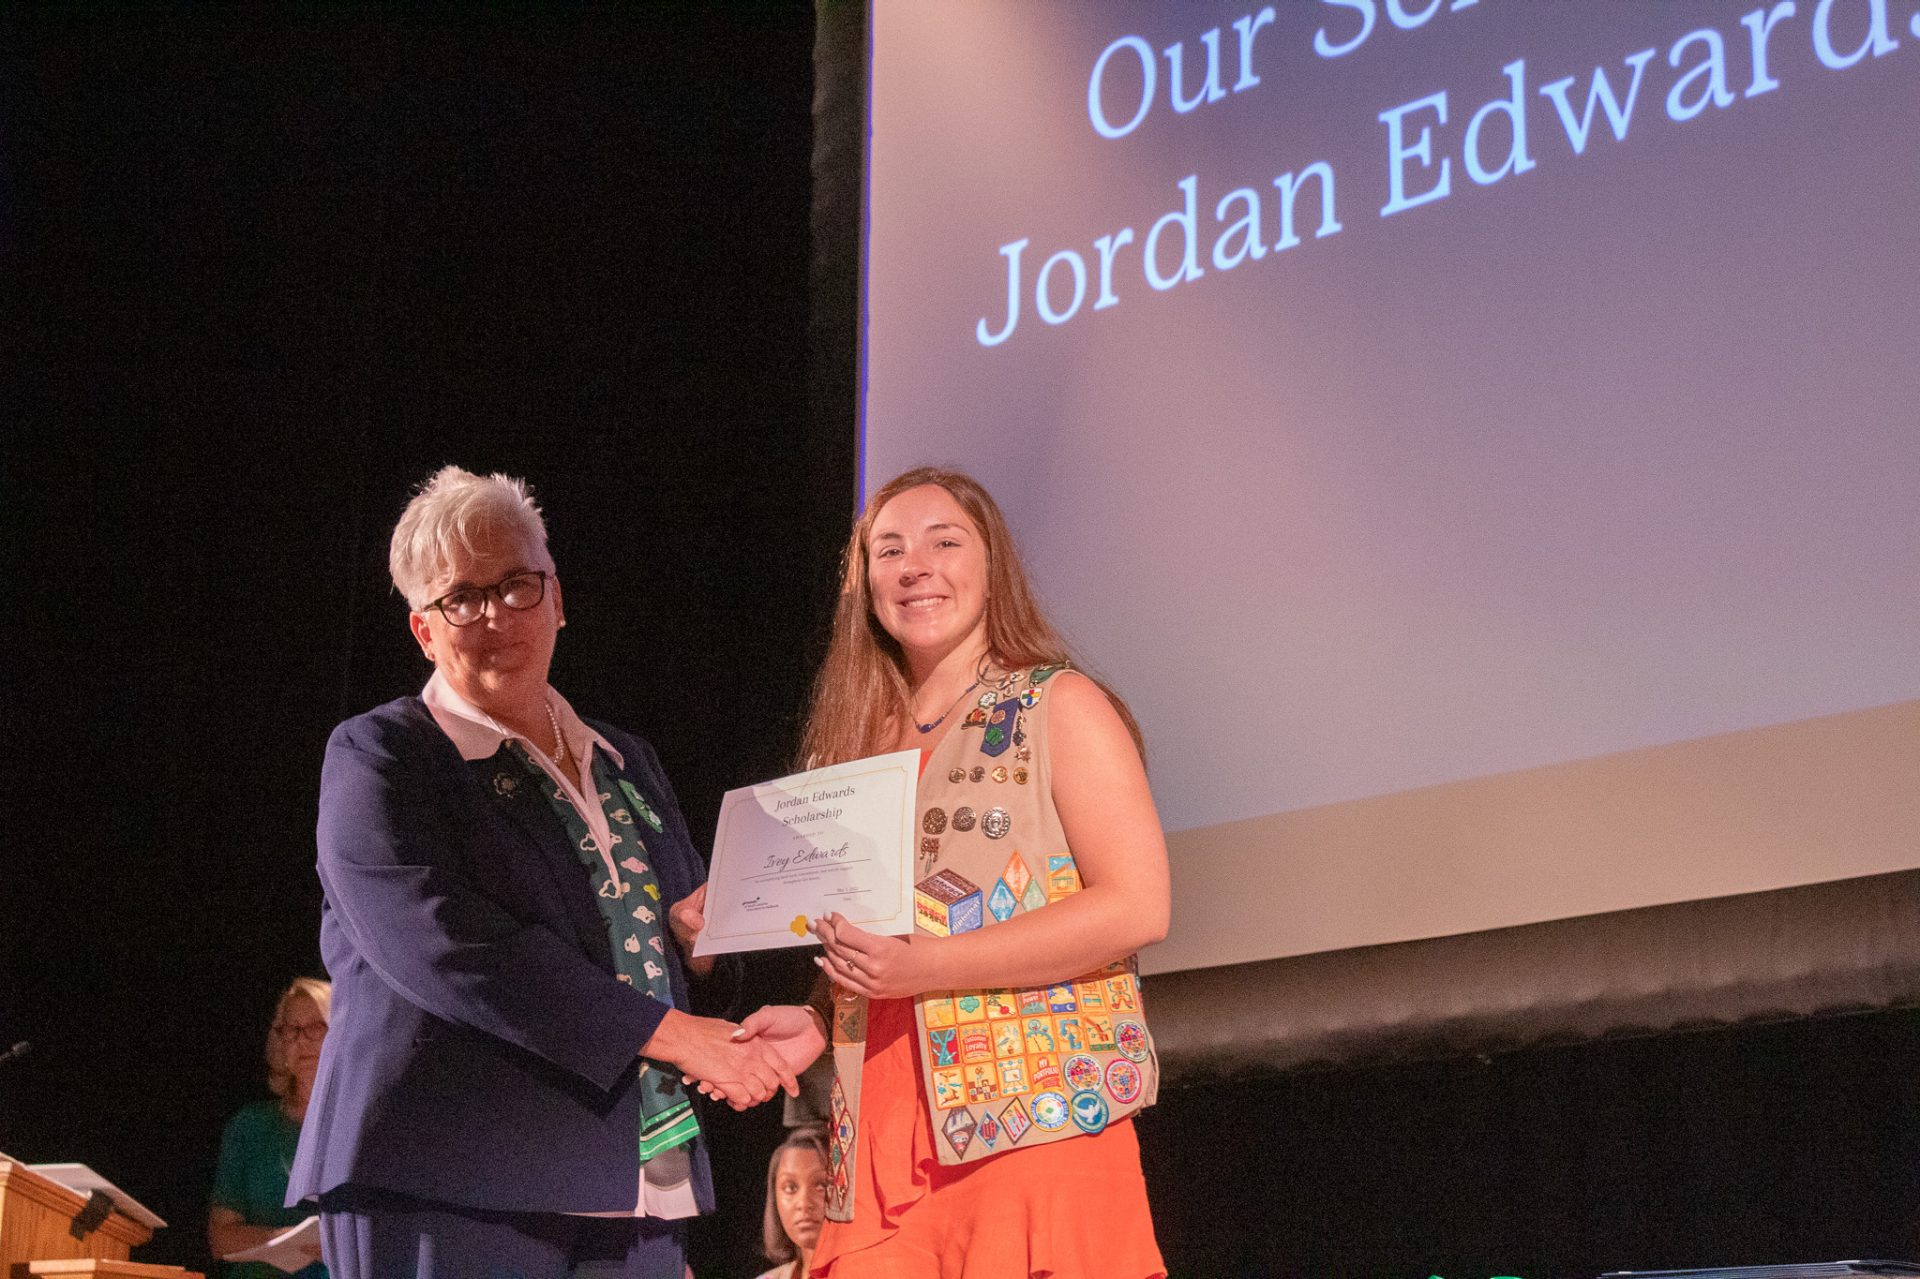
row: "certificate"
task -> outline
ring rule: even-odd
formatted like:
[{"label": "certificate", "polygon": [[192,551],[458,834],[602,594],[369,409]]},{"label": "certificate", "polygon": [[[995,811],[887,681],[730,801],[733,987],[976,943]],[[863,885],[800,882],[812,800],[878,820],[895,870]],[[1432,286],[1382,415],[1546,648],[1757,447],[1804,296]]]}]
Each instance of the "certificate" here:
[{"label": "certificate", "polygon": [[853,761],[727,792],[721,807],[707,885],[705,928],[696,940],[695,956],[806,945],[816,941],[806,926],[815,918],[835,911],[866,931],[899,936],[913,931],[912,866],[919,751],[910,750]]}]

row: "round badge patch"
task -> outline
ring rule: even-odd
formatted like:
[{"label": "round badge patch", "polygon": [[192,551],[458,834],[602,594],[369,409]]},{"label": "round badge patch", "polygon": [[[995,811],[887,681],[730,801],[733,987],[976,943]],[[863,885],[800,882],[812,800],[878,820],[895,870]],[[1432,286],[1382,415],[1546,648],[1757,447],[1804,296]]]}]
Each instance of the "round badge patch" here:
[{"label": "round badge patch", "polygon": [[1058,1092],[1048,1091],[1036,1095],[1032,1100],[1031,1111],[1033,1122],[1045,1131],[1057,1131],[1064,1127],[1068,1118],[1067,1100]]},{"label": "round badge patch", "polygon": [[1003,765],[994,767],[991,773],[992,780],[997,783],[1005,783],[1010,775],[1008,769]]},{"label": "round badge patch", "polygon": [[1011,832],[1012,818],[1004,808],[995,807],[986,811],[981,818],[981,829],[990,839],[1001,839]]},{"label": "round badge patch", "polygon": [[945,831],[949,818],[944,810],[938,807],[932,807],[923,816],[923,831],[929,835],[938,835]]},{"label": "round badge patch", "polygon": [[1024,767],[1018,767],[1013,770],[1012,776],[1015,783],[1022,785],[1028,784],[1029,776],[1028,770]]},{"label": "round badge patch", "polygon": [[1075,1054],[1067,1058],[1062,1067],[1067,1086],[1076,1092],[1096,1088],[1100,1085],[1101,1073],[1097,1062],[1093,1057],[1083,1054]]},{"label": "round badge patch", "polygon": [[972,830],[976,823],[976,815],[970,807],[960,807],[955,810],[952,817],[952,827],[957,832],[966,832]]},{"label": "round badge patch", "polygon": [[949,782],[953,784],[959,784],[966,780],[967,774],[965,769],[959,767],[955,767],[950,769],[948,774]]},{"label": "round badge patch", "polygon": [[1148,1039],[1143,1026],[1134,1021],[1122,1021],[1117,1024],[1115,1031],[1116,1046],[1121,1054],[1130,1061],[1136,1063],[1143,1062],[1148,1054]]},{"label": "round badge patch", "polygon": [[1071,1117],[1076,1126],[1086,1133],[1098,1134],[1108,1123],[1109,1111],[1105,1098],[1097,1091],[1087,1090],[1074,1093],[1069,1105]]},{"label": "round badge patch", "polygon": [[976,784],[982,782],[986,776],[986,769],[984,766],[976,765],[969,771],[969,780]]},{"label": "round badge patch", "polygon": [[1142,1089],[1142,1076],[1137,1066],[1130,1061],[1116,1058],[1109,1062],[1105,1075],[1106,1089],[1116,1102],[1122,1105],[1130,1104],[1138,1098]]}]

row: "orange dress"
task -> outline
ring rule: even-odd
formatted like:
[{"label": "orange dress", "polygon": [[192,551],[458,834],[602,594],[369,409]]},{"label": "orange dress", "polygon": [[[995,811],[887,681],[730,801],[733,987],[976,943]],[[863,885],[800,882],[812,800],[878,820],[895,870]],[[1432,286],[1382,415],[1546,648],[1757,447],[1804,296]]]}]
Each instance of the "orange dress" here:
[{"label": "orange dress", "polygon": [[825,1221],[809,1268],[811,1279],[1160,1279],[1167,1273],[1154,1236],[1134,1126],[1129,1118],[1090,1134],[957,1166],[938,1163],[929,1106],[922,1088],[912,999],[870,1000],[853,1179],[853,1221]]}]

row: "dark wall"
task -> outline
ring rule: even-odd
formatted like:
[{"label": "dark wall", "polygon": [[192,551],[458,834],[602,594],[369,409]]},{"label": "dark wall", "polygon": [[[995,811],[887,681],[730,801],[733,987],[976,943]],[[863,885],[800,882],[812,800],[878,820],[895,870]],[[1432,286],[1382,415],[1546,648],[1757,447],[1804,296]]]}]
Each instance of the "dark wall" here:
[{"label": "dark wall", "polygon": [[[6,428],[4,505],[13,560],[8,630],[9,775],[0,1040],[32,1040],[32,1056],[0,1069],[0,1149],[29,1160],[82,1159],[135,1192],[171,1222],[145,1257],[203,1266],[204,1203],[221,1122],[264,1083],[259,1051],[274,994],[292,975],[318,972],[313,827],[318,763],[327,732],[340,717],[418,688],[427,675],[384,574],[385,539],[412,486],[443,462],[528,475],[546,506],[570,615],[552,678],[577,707],[653,738],[703,838],[725,788],[784,772],[852,495],[850,419],[825,441],[808,429],[805,381],[812,16],[805,4],[674,8],[458,10],[404,19],[369,9],[99,9],[0,18],[0,248],[19,408]],[[752,1262],[771,1109],[744,1121],[718,1117],[734,1221],[703,1229],[702,1249],[737,1272]],[[788,482],[827,469],[840,486]]]}]

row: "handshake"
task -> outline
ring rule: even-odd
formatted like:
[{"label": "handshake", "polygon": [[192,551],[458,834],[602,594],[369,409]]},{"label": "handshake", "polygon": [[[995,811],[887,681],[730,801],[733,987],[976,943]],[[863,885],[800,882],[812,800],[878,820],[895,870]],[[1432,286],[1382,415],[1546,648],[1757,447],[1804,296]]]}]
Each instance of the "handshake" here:
[{"label": "handshake", "polygon": [[814,1010],[796,1005],[768,1005],[747,1016],[740,1024],[669,1010],[640,1055],[681,1070],[683,1081],[710,1098],[724,1100],[737,1111],[765,1101],[783,1089],[790,1097],[798,1094],[798,1077],[826,1047],[825,1030]]}]

